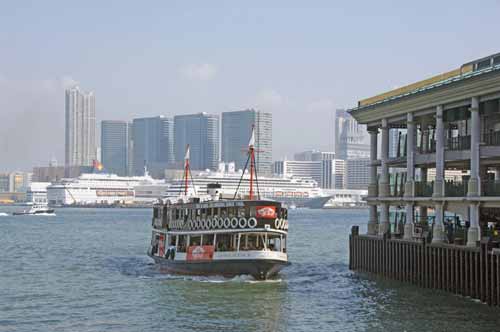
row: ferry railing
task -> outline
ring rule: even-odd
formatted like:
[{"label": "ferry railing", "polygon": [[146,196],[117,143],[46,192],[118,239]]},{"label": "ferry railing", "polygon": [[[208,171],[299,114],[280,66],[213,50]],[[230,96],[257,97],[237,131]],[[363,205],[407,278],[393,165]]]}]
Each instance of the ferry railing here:
[{"label": "ferry railing", "polygon": [[465,180],[461,181],[454,181],[450,180],[445,182],[445,196],[452,197],[465,197],[467,194],[468,185],[468,181]]},{"label": "ferry railing", "polygon": [[433,193],[433,183],[435,182],[430,182],[416,181],[415,184],[415,196],[418,197],[431,197]]}]

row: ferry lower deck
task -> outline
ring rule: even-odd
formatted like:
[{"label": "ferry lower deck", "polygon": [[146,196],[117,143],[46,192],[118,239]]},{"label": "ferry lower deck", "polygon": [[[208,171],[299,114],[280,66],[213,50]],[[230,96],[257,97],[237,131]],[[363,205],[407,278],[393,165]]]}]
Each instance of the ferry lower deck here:
[{"label": "ferry lower deck", "polygon": [[219,275],[230,277],[241,275],[250,275],[257,279],[267,279],[275,275],[285,266],[289,264],[287,258],[286,247],[287,235],[285,231],[275,230],[268,228],[256,228],[252,229],[227,229],[204,231],[176,231],[154,230],[149,255],[158,263],[165,272],[195,275]]}]

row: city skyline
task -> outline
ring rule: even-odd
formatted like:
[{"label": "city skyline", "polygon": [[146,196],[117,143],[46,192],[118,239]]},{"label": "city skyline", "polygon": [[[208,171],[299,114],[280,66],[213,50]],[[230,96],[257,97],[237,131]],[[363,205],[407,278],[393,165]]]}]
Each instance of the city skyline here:
[{"label": "city skyline", "polygon": [[[3,44],[0,62],[0,123],[10,124],[0,127],[1,168],[29,170],[33,165],[47,164],[50,159],[64,160],[64,146],[60,144],[64,137],[64,102],[60,92],[75,83],[94,91],[98,97],[97,121],[163,115],[188,114],[204,111],[215,113],[247,108],[257,108],[274,115],[273,155],[277,158],[292,156],[295,151],[316,148],[332,151],[328,122],[334,109],[354,107],[359,96],[368,96],[427,77],[496,51],[487,31],[498,31],[499,25],[496,14],[500,8],[497,2],[488,1],[481,5],[481,15],[470,15],[469,7],[448,1],[430,4],[425,2],[389,4],[349,2],[343,3],[319,2],[309,5],[286,2],[269,2],[200,4],[196,7],[172,2],[147,6],[124,2],[120,6],[89,1],[81,4],[32,3],[28,6],[19,6],[14,2],[4,4],[0,35]],[[292,134],[313,128],[299,138]],[[473,46],[463,40],[474,41]]]}]

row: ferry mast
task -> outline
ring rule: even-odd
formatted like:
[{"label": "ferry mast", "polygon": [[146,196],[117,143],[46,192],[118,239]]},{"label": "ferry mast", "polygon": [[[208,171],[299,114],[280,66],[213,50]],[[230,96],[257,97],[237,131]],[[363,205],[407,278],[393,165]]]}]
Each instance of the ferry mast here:
[{"label": "ferry mast", "polygon": [[255,127],[256,126],[252,125],[252,131],[247,150],[245,150],[248,154],[247,162],[246,163],[242,174],[236,190],[233,199],[235,199],[242,181],[244,177],[249,161],[250,163],[250,180],[249,197],[249,201],[254,199],[253,189],[254,176],[255,174],[255,181],[257,188],[257,195],[260,200],[260,196],[258,182],[256,165],[255,158],[255,153],[260,151],[255,150]]}]

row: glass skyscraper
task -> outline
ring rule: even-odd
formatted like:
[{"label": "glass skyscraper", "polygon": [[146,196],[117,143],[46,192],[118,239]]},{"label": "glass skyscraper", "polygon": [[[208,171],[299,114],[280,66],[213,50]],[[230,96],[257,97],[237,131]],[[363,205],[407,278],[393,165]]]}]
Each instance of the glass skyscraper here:
[{"label": "glass skyscraper", "polygon": [[173,142],[173,119],[162,116],[157,117],[143,118],[138,118],[133,120],[133,171],[135,175],[143,175],[145,165],[148,170],[157,176],[163,176],[164,169],[170,164],[174,163]]},{"label": "glass skyscraper", "polygon": [[221,145],[222,159],[225,162],[234,162],[237,169],[243,169],[247,160],[247,155],[245,152],[248,148],[248,143],[251,135],[252,125],[255,125],[255,147],[257,151],[256,158],[257,169],[260,174],[272,174],[272,114],[260,111],[250,109],[241,111],[227,112],[222,112],[222,147]]},{"label": "glass skyscraper", "polygon": [[101,122],[101,161],[107,172],[113,173],[124,177],[128,172],[127,168],[128,164],[129,138],[129,124],[125,121],[112,121],[109,120]]},{"label": "glass skyscraper", "polygon": [[216,169],[219,161],[219,146],[220,142],[219,135],[219,116],[205,113],[198,113],[200,114],[182,115],[174,116],[174,144],[175,158],[176,162],[181,163],[184,161],[186,146],[188,143],[190,146],[190,165],[191,169],[199,170],[210,169]]},{"label": "glass skyscraper", "polygon": [[344,110],[336,110],[335,114],[334,131],[334,138],[335,156],[336,158],[345,160],[350,159],[360,159],[369,158],[370,154],[369,135],[367,131],[366,125],[359,124],[349,113]]},{"label": "glass skyscraper", "polygon": [[80,90],[78,86],[65,90],[65,166],[91,166],[96,158],[96,127],[95,98],[93,92],[87,93]]}]

